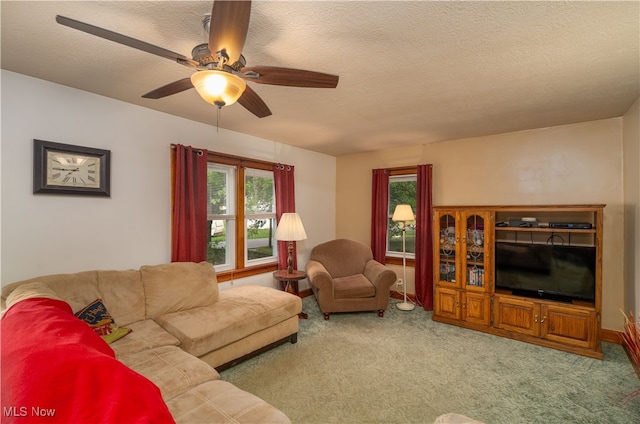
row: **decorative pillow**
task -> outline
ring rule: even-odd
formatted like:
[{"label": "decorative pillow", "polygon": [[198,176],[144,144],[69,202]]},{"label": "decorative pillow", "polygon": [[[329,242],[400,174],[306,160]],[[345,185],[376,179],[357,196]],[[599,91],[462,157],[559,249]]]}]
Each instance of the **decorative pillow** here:
[{"label": "decorative pillow", "polygon": [[111,315],[108,312],[101,299],[96,299],[96,300],[83,309],[74,314],[75,316],[88,324],[93,330],[97,334],[101,337],[108,343],[112,343],[130,333],[132,330],[128,328],[117,326]]}]

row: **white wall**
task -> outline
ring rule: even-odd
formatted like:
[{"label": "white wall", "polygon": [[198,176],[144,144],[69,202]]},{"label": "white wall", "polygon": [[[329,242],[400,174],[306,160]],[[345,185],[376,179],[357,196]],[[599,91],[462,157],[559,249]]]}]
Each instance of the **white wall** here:
[{"label": "white wall", "polygon": [[[303,219],[308,239],[298,243],[299,267],[304,266],[311,247],[335,235],[335,158],[282,144],[213,127],[74,89],[3,70],[1,74],[1,102],[2,122],[0,155],[1,211],[0,276],[2,285],[41,275],[96,269],[125,269],[170,261],[170,144],[177,143],[263,160],[295,165],[297,211]],[[111,150],[111,198],[105,198],[33,194],[33,138]],[[249,282],[264,285],[274,285],[270,274],[261,274],[232,283],[242,284]]]}]

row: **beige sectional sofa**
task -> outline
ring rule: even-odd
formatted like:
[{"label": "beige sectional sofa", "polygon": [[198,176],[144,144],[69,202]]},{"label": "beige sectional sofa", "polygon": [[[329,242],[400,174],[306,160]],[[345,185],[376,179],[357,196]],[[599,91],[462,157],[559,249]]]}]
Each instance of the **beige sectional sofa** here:
[{"label": "beige sectional sofa", "polygon": [[118,326],[132,329],[131,333],[110,345],[119,361],[150,380],[159,387],[163,398],[177,422],[247,422],[290,422],[285,414],[262,400],[221,380],[217,370],[229,366],[264,348],[288,341],[297,342],[298,318],[302,305],[299,297],[272,288],[252,285],[239,286],[219,292],[215,272],[210,263],[173,263],[160,265],[144,266],[137,270],[113,271],[88,271],[70,274],[44,276],[7,285],[2,290],[3,310],[25,299],[39,297],[63,300],[76,312],[100,298]]}]

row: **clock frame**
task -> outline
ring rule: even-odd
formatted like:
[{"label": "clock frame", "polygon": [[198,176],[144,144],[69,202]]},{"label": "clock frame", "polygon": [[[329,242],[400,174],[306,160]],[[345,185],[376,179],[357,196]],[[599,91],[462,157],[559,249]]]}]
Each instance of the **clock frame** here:
[{"label": "clock frame", "polygon": [[64,194],[98,196],[110,197],[110,151],[107,150],[34,139],[34,168],[33,193]]}]

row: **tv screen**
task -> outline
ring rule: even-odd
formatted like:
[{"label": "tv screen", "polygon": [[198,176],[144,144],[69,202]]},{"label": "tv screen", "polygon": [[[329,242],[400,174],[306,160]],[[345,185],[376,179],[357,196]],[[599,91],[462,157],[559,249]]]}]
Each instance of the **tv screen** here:
[{"label": "tv screen", "polygon": [[567,246],[540,244],[496,242],[495,247],[495,272],[496,288],[509,289],[516,295],[547,298],[564,301],[579,300],[593,301],[595,297],[595,270],[596,256],[595,247]]}]

